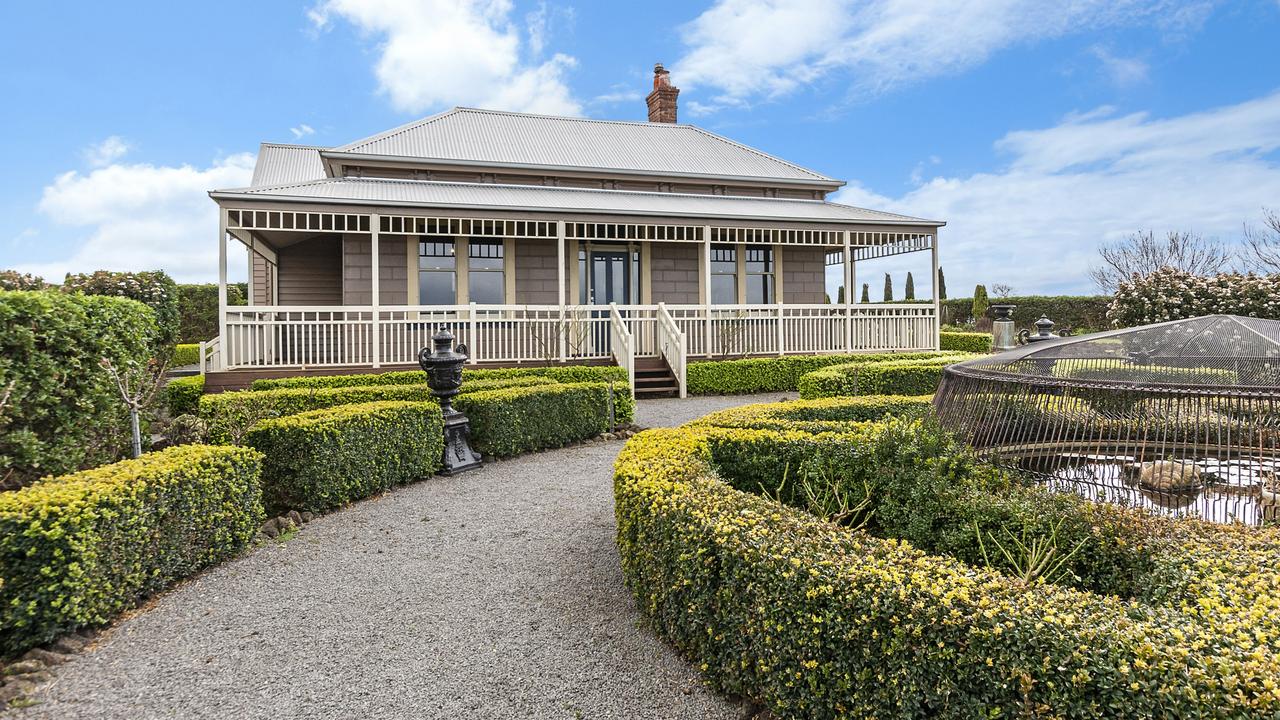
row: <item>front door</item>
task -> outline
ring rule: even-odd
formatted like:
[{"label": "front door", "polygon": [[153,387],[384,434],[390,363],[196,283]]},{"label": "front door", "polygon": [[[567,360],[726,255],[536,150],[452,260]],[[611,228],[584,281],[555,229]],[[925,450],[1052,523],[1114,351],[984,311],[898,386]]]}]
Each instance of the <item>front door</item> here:
[{"label": "front door", "polygon": [[592,250],[590,254],[591,259],[590,302],[595,305],[606,305],[613,303],[624,305],[629,303],[632,292],[629,253],[624,250]]}]

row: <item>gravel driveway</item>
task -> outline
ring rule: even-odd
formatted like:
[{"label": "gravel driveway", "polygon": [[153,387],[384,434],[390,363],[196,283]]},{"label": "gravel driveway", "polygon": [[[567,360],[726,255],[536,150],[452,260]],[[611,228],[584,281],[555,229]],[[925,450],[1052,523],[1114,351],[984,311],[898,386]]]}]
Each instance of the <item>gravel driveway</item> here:
[{"label": "gravel driveway", "polygon": [[[704,687],[696,671],[642,626],[632,598],[623,586],[616,546],[610,467],[622,443],[606,442],[523,456],[461,476],[426,480],[313,521],[286,543],[273,542],[184,584],[100,635],[94,646],[55,671],[55,679],[35,695],[40,704],[11,713],[24,718],[272,718],[738,718],[744,710]],[[781,395],[642,401],[636,422],[644,426],[674,425],[724,407],[779,398]]]}]

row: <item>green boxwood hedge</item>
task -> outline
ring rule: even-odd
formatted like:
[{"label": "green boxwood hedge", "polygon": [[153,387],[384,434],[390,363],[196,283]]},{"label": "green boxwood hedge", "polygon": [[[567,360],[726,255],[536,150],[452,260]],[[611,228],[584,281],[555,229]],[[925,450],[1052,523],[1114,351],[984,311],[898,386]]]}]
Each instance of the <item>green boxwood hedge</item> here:
[{"label": "green boxwood hedge", "polygon": [[[470,421],[472,445],[485,456],[503,457],[531,451],[563,446],[568,443],[593,437],[609,430],[608,408],[610,393],[608,385],[598,383],[565,383],[528,387],[519,387],[464,393],[455,398],[455,407],[466,414]],[[616,422],[624,424],[633,418],[619,415]]]},{"label": "green boxwood hedge", "polygon": [[193,375],[171,379],[164,389],[164,400],[171,415],[175,417],[184,414],[193,414],[198,411],[200,400],[204,393],[205,377],[201,375]]},{"label": "green boxwood hedge", "polygon": [[[1055,322],[1059,330],[1067,328],[1096,330],[1111,327],[1106,317],[1113,297],[1104,296],[1012,296],[997,300],[1002,303],[1010,303],[1017,306],[1011,316],[1019,329],[1032,327],[1036,320],[1045,315]],[[951,298],[943,301],[944,322],[960,324],[973,322],[973,298]]]},{"label": "green boxwood hedge", "polygon": [[850,397],[832,397],[776,403],[757,403],[738,406],[711,413],[688,424],[755,429],[799,429],[808,432],[841,431],[849,429],[851,423],[879,420],[891,416],[910,418],[924,417],[932,412],[932,395],[904,396],[869,395]]},{"label": "green boxwood hedge", "polygon": [[0,399],[8,395],[0,414],[0,468],[12,471],[14,479],[23,482],[112,462],[127,455],[130,444],[128,415],[115,383],[99,363],[104,357],[120,368],[145,366],[153,353],[156,328],[153,311],[130,299],[41,291],[0,291]]},{"label": "green boxwood hedge", "polygon": [[262,421],[250,428],[244,443],[263,453],[262,492],[264,507],[273,515],[291,510],[324,512],[402,484],[434,475],[441,465],[443,447],[441,408],[434,401],[386,401],[338,406]]},{"label": "green boxwood hedge", "polygon": [[0,494],[0,653],[12,654],[43,643],[75,628],[102,624],[141,599],[213,563],[236,554],[251,540],[263,520],[260,487],[261,455],[252,449],[186,445],[74,474],[45,479],[18,491]]},{"label": "green boxwood hedge", "polygon": [[988,353],[992,351],[993,338],[990,333],[942,331],[940,335],[940,350],[945,351],[953,351],[973,353]]},{"label": "green boxwood hedge", "polygon": [[[1280,554],[1280,531],[1175,520],[1024,486],[976,462],[919,421],[851,424],[842,431],[724,428],[703,424],[644,432],[627,444],[614,467],[619,547],[625,579],[652,628],[693,661],[722,692],[758,699],[780,717],[986,718],[1005,717],[1106,718],[1274,718],[1280,710],[1280,595],[1275,563]],[[1054,525],[1060,543],[1087,543],[1071,564],[1083,577],[1065,580],[1095,590],[1018,578],[1007,569],[963,559],[977,541],[973,521],[1038,537]],[[869,506],[836,522],[862,522],[858,531],[780,502],[780,479],[806,473],[870,500]]]},{"label": "green boxwood hedge", "polygon": [[178,367],[198,364],[200,361],[198,344],[179,344],[175,346],[170,363],[171,367]]},{"label": "green boxwood hedge", "polygon": [[975,357],[969,353],[937,354],[929,357],[913,357],[871,361],[860,361],[831,366],[805,374],[799,379],[799,392],[802,398],[816,398],[849,395],[907,395],[930,394],[936,391],[941,380],[942,368],[950,364]]},{"label": "green boxwood hedge", "polygon": [[801,355],[716,361],[700,361],[688,363],[687,372],[688,393],[696,395],[723,395],[791,391],[797,390],[800,378],[808,372],[833,365],[855,362],[867,362],[913,358],[927,358],[953,354],[929,351],[827,355]]},{"label": "green boxwood hedge", "polygon": [[[622,368],[610,365],[567,365],[565,366],[501,368],[464,368],[463,380],[465,384],[474,381],[521,377],[542,377],[557,382],[627,382],[627,375]],[[260,379],[253,382],[250,389],[261,390],[284,388],[322,388],[351,386],[419,384],[425,382],[425,375],[421,369],[370,374],[357,374],[326,376],[310,376]]]}]

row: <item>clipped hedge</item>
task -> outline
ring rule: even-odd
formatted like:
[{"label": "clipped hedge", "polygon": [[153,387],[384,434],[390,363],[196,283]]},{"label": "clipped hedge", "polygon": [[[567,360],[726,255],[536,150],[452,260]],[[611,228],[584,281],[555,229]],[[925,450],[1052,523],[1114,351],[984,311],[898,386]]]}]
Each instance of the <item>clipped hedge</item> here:
[{"label": "clipped hedge", "polygon": [[202,374],[175,378],[169,381],[164,390],[164,400],[171,416],[176,416],[184,414],[195,414],[199,411],[200,399],[204,395],[205,378]]},{"label": "clipped hedge", "polygon": [[199,349],[199,344],[178,344],[174,348],[170,362],[171,366],[176,367],[192,365],[196,365],[200,362]]},{"label": "clipped hedge", "polygon": [[323,512],[384,491],[401,484],[431,476],[440,468],[443,454],[442,418],[440,407],[434,402],[387,401],[337,406],[259,422],[246,435],[245,444],[263,453],[262,494],[264,507],[273,515],[291,510]]},{"label": "clipped hedge", "polygon": [[947,351],[973,353],[988,353],[992,351],[993,338],[990,333],[941,331],[940,336],[940,350]]},{"label": "clipped hedge", "polygon": [[[218,308],[218,284],[181,284],[177,286],[179,302],[179,343],[196,343],[212,339],[219,335]],[[228,304],[233,306],[246,304],[246,297],[247,288],[245,283],[228,283],[227,288]]]},{"label": "clipped hedge", "polygon": [[74,474],[42,480],[19,491],[0,494],[0,653],[12,654],[43,643],[75,628],[102,624],[145,597],[213,563],[236,554],[251,540],[263,520],[260,487],[261,455],[252,449],[187,445]]},{"label": "clipped hedge", "polygon": [[[759,700],[780,717],[988,718],[1001,717],[1110,718],[1273,718],[1280,710],[1279,582],[1273,566],[1280,553],[1280,532],[1151,517],[1138,511],[1006,485],[996,476],[969,481],[976,469],[938,454],[919,424],[870,423],[828,433],[696,426],[646,431],[627,443],[614,468],[618,542],[625,579],[652,628],[698,666],[718,690]],[[1066,536],[1093,538],[1083,561],[1100,565],[1091,551],[1106,550],[1120,570],[1128,560],[1131,599],[1016,578],[948,555],[927,554],[892,533],[907,531],[941,545],[975,533],[957,528],[972,517],[1031,522],[1043,511],[1062,511]],[[871,532],[849,529],[741,488],[774,487],[785,468],[795,472],[805,463],[834,463],[852,474],[853,484],[896,495],[897,517],[880,516],[885,504],[876,493]],[[948,508],[973,508],[969,516],[933,527],[929,511],[912,518],[909,508],[955,486],[982,496],[947,495]],[[981,503],[999,494],[1004,506],[984,516]]]},{"label": "clipped hedge", "polygon": [[[464,368],[463,381],[469,386],[474,381],[522,377],[541,377],[557,382],[628,382],[627,374],[622,368],[610,365],[567,365],[565,366],[503,368]],[[426,381],[422,370],[408,370],[373,374],[357,374],[326,376],[312,376],[258,379],[252,383],[251,390],[263,390],[283,388],[320,388],[352,386],[419,384]]]},{"label": "clipped hedge", "polygon": [[800,378],[798,388],[802,398],[812,398],[861,395],[909,395],[930,394],[936,391],[941,380],[942,370],[946,365],[975,357],[971,354],[953,353],[928,357],[855,362],[832,366],[808,373]]},{"label": "clipped hedge", "polygon": [[686,373],[689,393],[697,395],[719,394],[723,395],[791,391],[797,390],[800,378],[808,372],[829,366],[853,362],[869,362],[910,358],[926,358],[952,354],[930,351],[924,352],[873,353],[829,355],[801,355],[716,361],[689,362]]},{"label": "clipped hedge", "polygon": [[13,471],[13,478],[24,484],[50,474],[62,474],[115,461],[127,455],[130,444],[129,417],[113,380],[98,362],[105,357],[116,367],[144,366],[152,355],[156,331],[153,311],[140,303],[128,299],[39,291],[0,291],[0,398],[9,395],[0,412],[0,468]]},{"label": "clipped hedge", "polygon": [[702,425],[751,429],[794,429],[812,433],[848,430],[849,424],[878,420],[891,416],[911,418],[924,417],[932,412],[932,395],[902,396],[869,395],[852,397],[832,397],[776,403],[758,403],[738,406],[715,412],[689,423],[689,427]]},{"label": "clipped hedge", "polygon": [[[991,302],[1010,303],[1017,306],[1011,315],[1018,328],[1030,328],[1041,315],[1046,315],[1056,323],[1057,329],[1098,329],[1110,327],[1107,315],[1112,298],[1108,296],[1011,296],[1006,298],[992,299]],[[973,298],[956,298],[943,301],[944,323],[966,324],[974,322],[973,313]]]},{"label": "clipped hedge", "polygon": [[179,340],[179,304],[178,287],[169,275],[162,271],[120,272],[102,270],[91,273],[67,275],[61,287],[62,292],[88,295],[125,297],[142,303],[153,309],[157,330],[154,338],[156,355],[167,353]]},{"label": "clipped hedge", "polygon": [[[527,387],[510,387],[503,389],[463,393],[456,398],[454,405],[470,419],[472,446],[485,456],[504,457],[525,452],[563,446],[568,443],[593,437],[609,430],[609,415],[610,389],[605,383],[564,383]],[[633,418],[618,414],[617,423],[624,424]]]}]

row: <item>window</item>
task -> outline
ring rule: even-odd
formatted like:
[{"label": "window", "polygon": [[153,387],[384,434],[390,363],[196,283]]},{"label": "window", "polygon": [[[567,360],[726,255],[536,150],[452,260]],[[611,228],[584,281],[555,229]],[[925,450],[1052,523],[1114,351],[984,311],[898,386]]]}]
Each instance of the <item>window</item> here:
[{"label": "window", "polygon": [[455,247],[454,241],[447,239],[425,238],[419,241],[419,303],[425,305],[452,305],[457,303],[457,289]]},{"label": "window", "polygon": [[737,252],[735,247],[731,245],[711,245],[711,293],[710,302],[714,304],[737,304]]},{"label": "window", "polygon": [[774,297],[774,273],[773,250],[770,246],[752,246],[745,249],[745,266],[746,276],[745,280],[746,298],[747,304],[772,304]]},{"label": "window", "polygon": [[468,247],[468,290],[469,300],[474,303],[500,305],[505,303],[504,248],[503,241],[472,239]]}]

